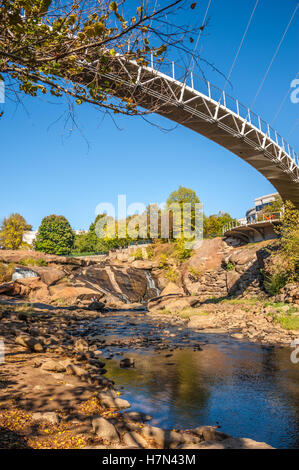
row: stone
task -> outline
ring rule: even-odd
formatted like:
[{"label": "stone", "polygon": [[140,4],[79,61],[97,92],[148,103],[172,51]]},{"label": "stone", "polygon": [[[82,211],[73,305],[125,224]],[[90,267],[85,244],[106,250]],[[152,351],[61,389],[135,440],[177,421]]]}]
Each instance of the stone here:
[{"label": "stone", "polygon": [[215,327],[215,319],[212,317],[203,315],[199,315],[191,318],[187,325],[189,329],[190,328],[201,329],[211,328]]},{"label": "stone", "polygon": [[75,351],[80,352],[84,352],[88,351],[89,347],[88,342],[85,340],[81,338],[76,340],[75,339],[74,346]]},{"label": "stone", "polygon": [[142,448],[148,448],[149,446],[146,440],[139,434],[135,431],[131,431],[133,432],[128,432],[124,434],[123,439],[124,444],[125,444],[128,446]]},{"label": "stone", "polygon": [[142,436],[146,439],[153,442],[163,449],[165,445],[165,438],[167,431],[164,430],[160,428],[148,425],[146,425],[142,428],[141,432]]},{"label": "stone", "polygon": [[88,309],[93,311],[97,311],[102,312],[104,311],[106,306],[105,303],[98,301],[93,301],[88,305]]},{"label": "stone", "polygon": [[15,338],[16,345],[17,344],[18,344],[32,351],[33,352],[43,352],[44,350],[44,345],[38,340],[28,335],[20,335]]},{"label": "stone", "polygon": [[120,366],[121,368],[125,368],[134,367],[135,362],[133,358],[125,358],[120,361]]},{"label": "stone", "polygon": [[33,421],[44,421],[50,423],[48,424],[57,425],[59,422],[59,418],[57,414],[58,413],[52,412],[35,412],[37,413],[33,413],[32,418]]},{"label": "stone", "polygon": [[99,437],[105,441],[107,441],[110,443],[115,442],[119,442],[120,440],[119,435],[114,425],[110,422],[104,418],[99,416],[92,419],[92,428],[94,433]]},{"label": "stone", "polygon": [[[274,449],[273,447],[263,442],[258,442],[248,438],[231,438],[220,441],[222,442],[206,441],[200,444],[195,448],[202,449]],[[183,448],[190,448],[188,447],[180,447]]]},{"label": "stone", "polygon": [[57,372],[65,372],[66,370],[66,364],[60,361],[55,360],[51,359],[48,359],[41,364],[41,369],[43,370]]},{"label": "stone", "polygon": [[110,408],[119,410],[128,408],[131,406],[129,402],[127,400],[116,397],[110,394],[104,393],[100,393],[98,396],[101,405],[107,408]]},{"label": "stone", "polygon": [[165,296],[171,294],[180,294],[184,295],[185,294],[183,288],[178,286],[173,282],[169,282],[165,288],[162,291],[160,295],[161,296]]},{"label": "stone", "polygon": [[140,412],[134,411],[130,411],[132,412],[124,412],[123,415],[126,418],[130,420],[140,422],[144,422],[149,421],[153,419],[153,417],[147,414]]},{"label": "stone", "polygon": [[66,370],[67,374],[72,375],[74,375],[79,377],[83,377],[87,376],[87,374],[86,370],[74,364],[69,364],[66,366]]}]

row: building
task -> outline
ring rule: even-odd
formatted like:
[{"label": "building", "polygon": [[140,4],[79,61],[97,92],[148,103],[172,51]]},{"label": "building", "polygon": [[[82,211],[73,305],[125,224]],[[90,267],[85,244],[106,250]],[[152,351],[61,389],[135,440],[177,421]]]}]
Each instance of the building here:
[{"label": "building", "polygon": [[278,195],[280,194],[276,193],[272,193],[274,194],[270,194],[256,198],[254,201],[254,207],[250,209],[246,212],[246,219],[248,224],[251,224],[256,222],[258,218],[259,213],[267,206],[273,203]]}]

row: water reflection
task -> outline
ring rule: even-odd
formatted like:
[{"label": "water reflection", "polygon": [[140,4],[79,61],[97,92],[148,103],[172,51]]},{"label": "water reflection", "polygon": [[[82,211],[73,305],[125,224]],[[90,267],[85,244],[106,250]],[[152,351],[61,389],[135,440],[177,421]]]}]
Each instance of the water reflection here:
[{"label": "water reflection", "polygon": [[166,428],[191,428],[204,424],[208,425],[220,423],[223,431],[236,437],[248,437],[260,441],[264,441],[278,448],[299,448],[299,367],[290,362],[290,351],[282,348],[272,348],[251,344],[247,344],[219,339],[217,343],[204,344],[202,351],[195,351],[189,348],[177,349],[170,353],[166,351],[152,351],[130,352],[130,356],[135,357],[136,365],[134,369],[119,369],[119,358],[107,362],[108,376],[113,377],[117,385],[124,387],[124,396],[133,404],[132,409],[149,413],[154,417],[153,423]]}]

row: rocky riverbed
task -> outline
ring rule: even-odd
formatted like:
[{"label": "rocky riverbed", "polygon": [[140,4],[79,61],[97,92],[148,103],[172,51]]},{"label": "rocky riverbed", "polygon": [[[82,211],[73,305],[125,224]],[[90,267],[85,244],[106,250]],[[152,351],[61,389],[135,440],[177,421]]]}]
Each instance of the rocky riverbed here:
[{"label": "rocky riverbed", "polygon": [[[50,309],[37,309],[22,307],[1,306],[1,327],[0,334],[5,343],[5,363],[1,365],[0,412],[0,442],[2,448],[170,448],[270,448],[268,444],[256,442],[247,438],[233,438],[218,429],[218,425],[214,423],[210,426],[196,426],[191,429],[164,429],[151,424],[152,417],[142,412],[130,412],[130,403],[122,397],[122,391],[115,384],[117,378],[105,378],[107,365],[114,355],[111,351],[113,344],[109,331],[102,331],[90,326],[102,321],[109,322],[109,315],[86,310]],[[155,342],[156,348],[166,348],[162,333],[157,333],[161,326],[157,324],[153,336],[160,335]],[[134,348],[150,342],[145,331],[143,341],[135,342],[131,334],[129,342]],[[130,329],[134,326],[131,314],[130,321],[125,325]],[[134,363],[124,361],[122,367],[132,366]]]}]

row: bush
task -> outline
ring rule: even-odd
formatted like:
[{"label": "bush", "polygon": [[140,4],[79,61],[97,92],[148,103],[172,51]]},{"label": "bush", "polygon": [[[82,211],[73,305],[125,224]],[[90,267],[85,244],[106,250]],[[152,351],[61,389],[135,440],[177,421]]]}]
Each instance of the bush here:
[{"label": "bush", "polygon": [[264,281],[264,286],[267,292],[271,295],[275,295],[279,293],[282,288],[286,285],[287,281],[287,274],[284,272],[281,272],[270,275],[266,276],[266,277]]},{"label": "bush", "polygon": [[24,217],[17,213],[9,215],[9,217],[4,219],[1,225],[0,232],[0,245],[7,249],[13,249],[13,250],[17,249],[21,246],[24,233],[32,228],[30,225],[28,225]]},{"label": "bush", "polygon": [[227,264],[225,269],[227,270],[225,271],[230,271],[235,269],[235,265],[231,262],[227,262],[229,263]]},{"label": "bush", "polygon": [[192,279],[193,280],[197,282],[200,280],[202,274],[200,270],[195,268],[191,266],[190,265],[188,269],[190,274],[190,275]]},{"label": "bush", "polygon": [[143,249],[139,248],[133,253],[133,257],[136,259],[134,260],[143,260],[143,255],[142,250]]},{"label": "bush", "polygon": [[15,269],[15,265],[12,263],[8,264],[0,263],[0,282],[7,282],[11,281],[12,274],[13,274]]},{"label": "bush", "polygon": [[54,215],[50,215],[43,219],[38,232],[35,243],[35,249],[42,252],[51,254],[62,255],[66,255],[70,253],[74,245],[74,233],[68,221],[65,217],[61,216]]}]

